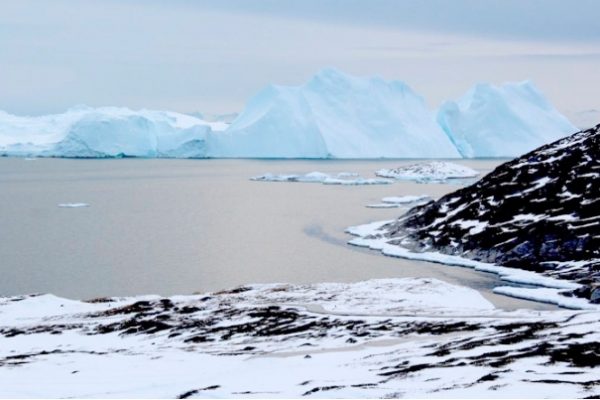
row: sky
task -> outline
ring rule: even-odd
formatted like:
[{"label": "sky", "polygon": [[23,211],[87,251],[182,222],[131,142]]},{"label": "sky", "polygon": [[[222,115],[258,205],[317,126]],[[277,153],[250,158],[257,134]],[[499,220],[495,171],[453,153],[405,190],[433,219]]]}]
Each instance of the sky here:
[{"label": "sky", "polygon": [[322,67],[334,67],[351,74],[362,76],[376,75],[405,82],[424,97],[432,109],[443,101],[460,97],[475,83],[532,80],[559,110],[567,114],[600,107],[600,1],[592,0],[308,0],[164,0],[0,0],[0,109],[17,114],[35,115],[61,112],[74,105],[104,106],[109,105],[215,114],[241,111],[249,98],[267,84],[301,85]]}]

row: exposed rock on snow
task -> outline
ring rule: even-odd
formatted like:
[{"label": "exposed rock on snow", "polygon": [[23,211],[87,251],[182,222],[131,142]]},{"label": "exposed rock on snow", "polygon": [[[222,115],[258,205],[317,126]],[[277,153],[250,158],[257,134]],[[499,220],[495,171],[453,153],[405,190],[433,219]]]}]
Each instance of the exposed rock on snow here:
[{"label": "exposed rock on snow", "polygon": [[85,303],[48,295],[0,298],[0,397],[158,397],[162,398],[213,397],[366,397],[370,398],[409,397],[436,397],[442,390],[445,397],[514,397],[525,393],[533,397],[592,397],[600,395],[596,368],[600,365],[599,313],[532,311],[505,312],[496,309],[475,291],[431,279],[391,279],[345,284],[286,285],[278,284],[244,286],[231,290],[194,296],[107,298]]},{"label": "exposed rock on snow", "polygon": [[[393,255],[421,258],[433,257],[439,262],[457,263],[482,268],[494,264],[493,270],[502,274],[505,270],[522,271],[572,284],[570,294],[590,301],[600,281],[600,159],[600,125],[543,147],[502,165],[473,185],[442,197],[438,201],[414,208],[394,222],[352,232],[365,238],[354,243],[384,249]],[[547,300],[573,304],[583,300],[575,298],[569,302],[565,296]],[[525,282],[549,286],[548,281],[530,282],[531,277],[525,277]],[[539,297],[542,292],[538,291],[534,295]]]},{"label": "exposed rock on snow", "polygon": [[488,84],[478,84],[463,97],[455,102],[450,101],[443,104],[438,111],[437,121],[455,145],[463,157],[514,157],[578,131],[578,129],[573,125],[549,103],[542,93],[529,81],[519,83],[509,83],[499,86]]},{"label": "exposed rock on snow", "polygon": [[323,69],[304,85],[295,87],[269,86],[252,98],[242,112],[225,133],[211,136],[209,146],[214,157],[306,158],[372,158],[377,157],[448,158],[461,157],[454,146],[437,124],[422,98],[416,94],[404,83],[397,81],[388,82],[378,78],[364,78],[354,77],[332,69]]},{"label": "exposed rock on snow", "polygon": [[450,179],[472,178],[480,175],[477,171],[468,167],[454,163],[441,161],[432,161],[430,162],[424,162],[407,165],[403,165],[393,169],[381,169],[375,172],[376,176],[401,180],[413,180],[419,182],[426,183],[439,182],[444,183]]},{"label": "exposed rock on snow", "polygon": [[343,172],[339,173],[334,176],[316,171],[305,174],[274,174],[268,173],[250,178],[250,179],[255,181],[278,182],[293,182],[316,183],[320,183],[330,185],[367,185],[388,184],[393,183],[394,180],[377,178],[363,178],[355,173]]}]

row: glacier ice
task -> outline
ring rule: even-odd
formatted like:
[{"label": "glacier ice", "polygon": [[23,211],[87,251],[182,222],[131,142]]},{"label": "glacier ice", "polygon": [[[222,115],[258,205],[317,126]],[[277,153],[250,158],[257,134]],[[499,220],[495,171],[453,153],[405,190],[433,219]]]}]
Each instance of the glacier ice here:
[{"label": "glacier ice", "polygon": [[225,132],[209,136],[209,146],[214,157],[302,158],[396,158],[413,157],[454,158],[460,156],[448,138],[436,123],[422,98],[416,94],[404,83],[397,81],[387,82],[380,78],[357,78],[327,67],[322,70],[304,85],[295,87],[271,85],[260,92],[250,100],[245,109]]},{"label": "glacier ice", "polygon": [[578,131],[578,129],[573,125],[549,103],[542,93],[529,80],[518,83],[509,83],[499,86],[488,84],[477,84],[459,100],[445,102],[438,111],[437,121],[453,142],[462,156],[467,158],[482,157],[514,157]]},{"label": "glacier ice", "polygon": [[435,118],[421,97],[400,81],[386,81],[378,77],[364,78],[351,76],[331,68],[322,70],[302,86],[268,86],[250,100],[242,113],[229,123],[234,116],[208,117],[213,123],[193,115],[167,111],[133,110],[121,107],[74,107],[61,114],[30,117],[13,115],[0,110],[0,155],[55,157],[136,157],[221,158],[442,158],[514,156],[573,132],[577,129],[551,105],[530,82],[498,86],[479,84],[458,101],[443,103]]},{"label": "glacier ice", "polygon": [[126,156],[139,157],[182,157],[189,158],[206,156],[205,140],[208,133],[224,129],[227,125],[219,122],[208,123],[192,116],[173,112],[145,110],[134,111],[127,108],[113,107],[105,107],[95,108],[80,106],[59,114],[31,117],[16,116],[0,111],[0,154],[23,156],[87,157],[94,158]]}]

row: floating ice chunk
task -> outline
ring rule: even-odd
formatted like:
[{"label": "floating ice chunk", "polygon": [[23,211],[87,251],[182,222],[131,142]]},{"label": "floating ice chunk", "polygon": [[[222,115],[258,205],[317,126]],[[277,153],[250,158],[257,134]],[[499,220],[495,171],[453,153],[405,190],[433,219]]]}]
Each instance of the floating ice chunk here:
[{"label": "floating ice chunk", "polygon": [[384,203],[395,204],[407,204],[412,203],[419,202],[423,200],[430,200],[431,198],[427,195],[421,195],[417,196],[413,195],[406,195],[408,196],[390,197],[385,197],[380,200]]},{"label": "floating ice chunk", "polygon": [[394,203],[375,203],[373,204],[369,204],[365,206],[368,208],[399,208],[400,206],[400,204]]},{"label": "floating ice chunk", "polygon": [[449,162],[437,161],[418,163],[400,166],[393,169],[381,169],[375,172],[377,176],[402,180],[412,180],[420,182],[444,182],[449,179],[470,178],[476,177],[480,174],[475,170],[465,166]]},{"label": "floating ice chunk", "polygon": [[330,185],[373,185],[390,184],[394,182],[390,179],[374,178],[367,178],[345,179],[329,178],[325,180],[324,179],[323,184]]},{"label": "floating ice chunk", "polygon": [[78,208],[87,207],[91,206],[87,203],[62,203],[58,204],[58,207],[65,208]]},{"label": "floating ice chunk", "polygon": [[329,185],[365,185],[388,184],[393,183],[394,180],[378,178],[363,178],[358,175],[353,173],[354,179],[345,179],[339,178],[340,174],[348,174],[344,173],[337,174],[335,178],[328,174],[320,172],[313,172],[305,174],[276,174],[268,173],[250,178],[250,180],[256,181],[277,182],[296,182],[317,183],[321,183]]},{"label": "floating ice chunk", "polygon": [[339,172],[336,177],[339,178],[348,178],[357,177],[361,176],[357,173],[355,172]]},{"label": "floating ice chunk", "polygon": [[429,196],[425,195],[416,196],[412,195],[404,196],[394,197],[394,196],[382,198],[381,203],[368,204],[366,207],[371,208],[400,208],[401,206],[405,206],[410,207],[424,204],[430,201],[431,199]]}]

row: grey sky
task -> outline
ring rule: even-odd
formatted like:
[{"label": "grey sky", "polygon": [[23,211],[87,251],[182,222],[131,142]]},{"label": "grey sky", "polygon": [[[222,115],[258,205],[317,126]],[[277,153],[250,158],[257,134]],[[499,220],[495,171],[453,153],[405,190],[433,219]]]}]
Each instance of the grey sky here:
[{"label": "grey sky", "polygon": [[217,113],[240,110],[251,95],[268,83],[301,84],[321,67],[332,66],[357,75],[380,75],[386,78],[403,80],[426,98],[433,108],[443,99],[458,97],[477,81],[501,82],[532,79],[564,113],[600,107],[600,1],[512,0],[493,1],[457,0],[402,1],[380,0],[316,0],[126,1],[103,0],[75,1],[0,1],[0,109],[21,114],[36,114],[61,111],[75,104],[109,105]]}]

